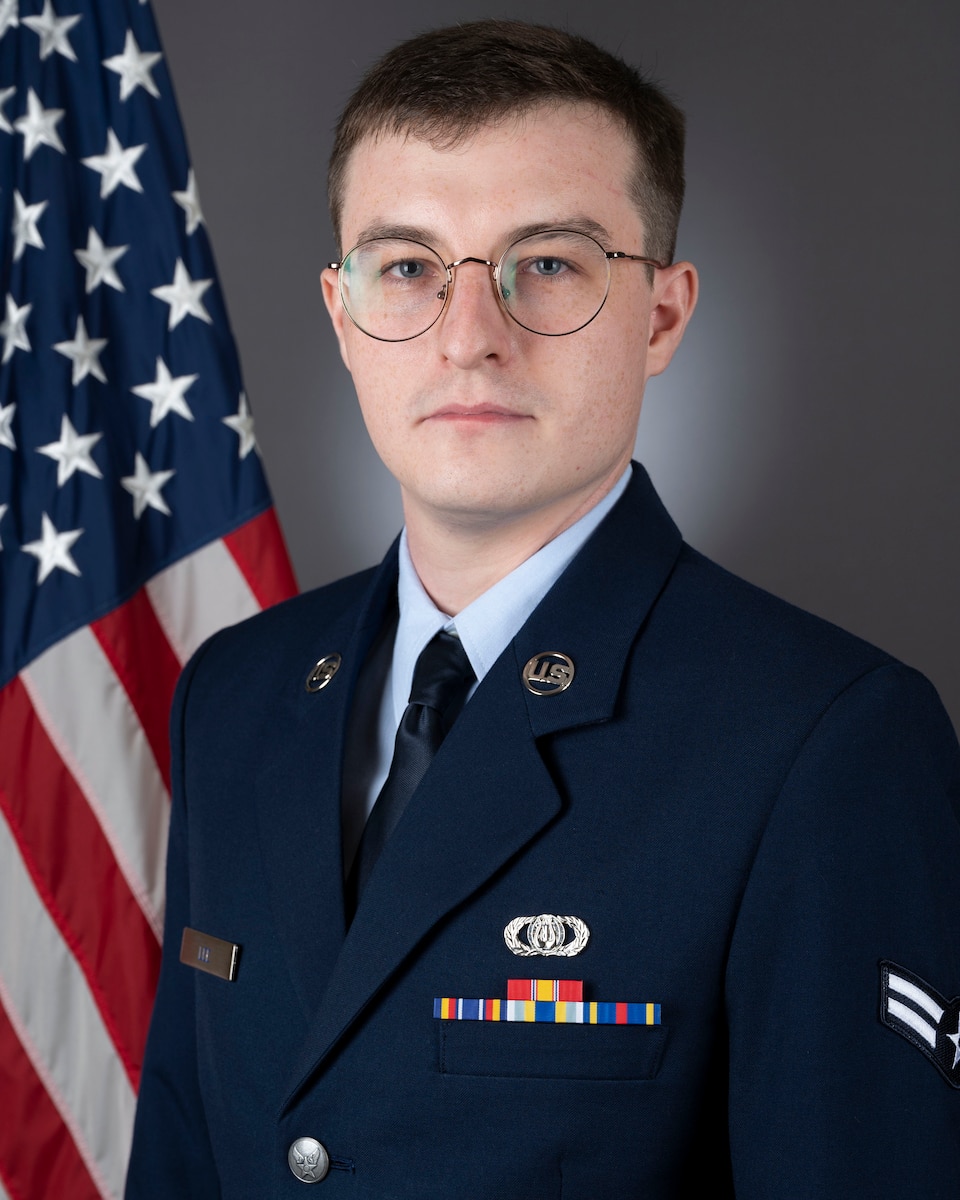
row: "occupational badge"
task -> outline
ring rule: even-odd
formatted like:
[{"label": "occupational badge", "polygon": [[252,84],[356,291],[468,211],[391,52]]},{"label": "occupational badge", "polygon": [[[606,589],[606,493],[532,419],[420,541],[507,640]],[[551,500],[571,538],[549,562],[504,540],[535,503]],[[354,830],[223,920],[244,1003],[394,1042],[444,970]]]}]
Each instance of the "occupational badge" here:
[{"label": "occupational badge", "polygon": [[581,953],[590,938],[590,931],[583,920],[574,916],[558,916],[551,914],[542,914],[535,916],[523,916],[512,919],[504,928],[503,935],[507,947],[517,956],[571,957]]}]

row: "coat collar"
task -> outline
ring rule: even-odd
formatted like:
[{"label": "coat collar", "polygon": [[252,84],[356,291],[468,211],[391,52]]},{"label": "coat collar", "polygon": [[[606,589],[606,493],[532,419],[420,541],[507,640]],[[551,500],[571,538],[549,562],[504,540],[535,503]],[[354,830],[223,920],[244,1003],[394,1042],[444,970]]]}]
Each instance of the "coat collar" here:
[{"label": "coat collar", "polygon": [[[328,985],[292,1074],[283,1110],[287,1110],[366,1006],[429,931],[549,825],[563,805],[540,753],[536,739],[562,730],[611,718],[631,648],[681,549],[680,535],[655,493],[644,469],[635,464],[631,485],[491,669],[448,736],[380,858],[329,977]],[[575,662],[575,680],[568,690],[551,696],[531,695],[520,676],[524,665],[534,654],[560,650]],[[344,709],[314,757],[342,753]],[[322,900],[342,914],[342,898],[333,899],[324,888]],[[375,606],[366,606],[367,646]],[[310,898],[310,911],[317,920],[319,896]]]}]

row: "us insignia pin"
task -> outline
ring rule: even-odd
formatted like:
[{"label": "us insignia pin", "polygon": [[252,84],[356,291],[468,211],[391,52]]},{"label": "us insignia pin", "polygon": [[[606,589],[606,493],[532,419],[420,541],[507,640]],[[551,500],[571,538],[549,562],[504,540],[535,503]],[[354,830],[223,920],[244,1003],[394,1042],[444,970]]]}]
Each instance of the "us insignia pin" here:
[{"label": "us insignia pin", "polygon": [[948,1001],[921,978],[889,961],[881,961],[880,1019],[882,1023],[909,1041],[933,1063],[952,1087],[960,1089],[960,996]]},{"label": "us insignia pin", "polygon": [[559,694],[569,688],[575,675],[575,666],[570,656],[558,651],[539,653],[530,658],[523,668],[522,676],[527,690],[534,695],[543,696]]}]

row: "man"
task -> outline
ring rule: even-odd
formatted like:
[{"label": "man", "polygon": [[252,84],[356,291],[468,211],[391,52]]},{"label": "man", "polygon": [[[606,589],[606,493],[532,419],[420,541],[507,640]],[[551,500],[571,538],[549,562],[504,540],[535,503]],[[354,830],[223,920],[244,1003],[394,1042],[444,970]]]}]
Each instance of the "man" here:
[{"label": "man", "polygon": [[296,1197],[304,1183],[356,1198],[649,1199],[695,1194],[763,1200],[812,1197],[950,1198],[960,1190],[960,760],[953,732],[929,684],[881,652],[736,580],[686,546],[631,455],[645,382],[668,366],[696,303],[695,268],[672,259],[682,191],[682,117],[660,91],[581,38],[511,22],[481,22],[414,38],[375,65],[343,113],[331,165],[331,207],[343,256],[323,272],[324,297],[374,445],[402,487],[405,533],[379,568],[305,596],[213,638],[183,674],[173,717],[174,787],[164,968],[146,1057],[128,1197]]}]

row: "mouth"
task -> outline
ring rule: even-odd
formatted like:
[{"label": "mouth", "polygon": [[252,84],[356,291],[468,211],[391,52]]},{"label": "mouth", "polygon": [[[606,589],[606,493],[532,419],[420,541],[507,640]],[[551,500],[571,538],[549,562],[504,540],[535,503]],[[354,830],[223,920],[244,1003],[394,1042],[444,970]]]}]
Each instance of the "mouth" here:
[{"label": "mouth", "polygon": [[506,423],[531,419],[529,415],[504,406],[488,403],[477,404],[451,404],[445,405],[427,416],[424,420],[431,421],[460,422],[484,424]]}]

